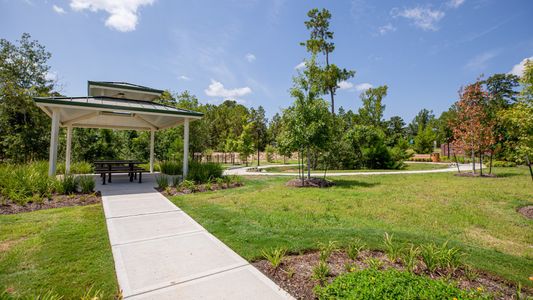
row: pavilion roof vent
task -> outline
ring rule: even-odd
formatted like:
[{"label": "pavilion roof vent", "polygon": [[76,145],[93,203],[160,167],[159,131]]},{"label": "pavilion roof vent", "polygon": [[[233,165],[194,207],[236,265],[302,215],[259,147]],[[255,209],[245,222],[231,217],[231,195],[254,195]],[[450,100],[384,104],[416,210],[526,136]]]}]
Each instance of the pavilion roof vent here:
[{"label": "pavilion roof vent", "polygon": [[126,99],[132,100],[147,101],[151,102],[155,100],[160,97],[163,92],[163,90],[156,89],[140,85],[130,83],[122,82],[93,81],[92,81],[88,81],[88,97],[106,97]]}]

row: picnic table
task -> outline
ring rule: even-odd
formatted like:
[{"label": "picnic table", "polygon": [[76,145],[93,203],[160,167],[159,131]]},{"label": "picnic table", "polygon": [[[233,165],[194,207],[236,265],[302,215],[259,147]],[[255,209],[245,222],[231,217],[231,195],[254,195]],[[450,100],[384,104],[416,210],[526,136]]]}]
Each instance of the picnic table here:
[{"label": "picnic table", "polygon": [[128,173],[131,182],[137,178],[137,172],[139,175],[139,183],[143,182],[142,181],[142,172],[149,172],[144,168],[137,166],[146,162],[135,160],[99,160],[93,162],[95,167],[95,173],[100,174],[103,180],[102,184],[105,185],[106,183],[106,177],[108,177],[108,182],[111,183],[112,181],[112,174],[121,173]]}]

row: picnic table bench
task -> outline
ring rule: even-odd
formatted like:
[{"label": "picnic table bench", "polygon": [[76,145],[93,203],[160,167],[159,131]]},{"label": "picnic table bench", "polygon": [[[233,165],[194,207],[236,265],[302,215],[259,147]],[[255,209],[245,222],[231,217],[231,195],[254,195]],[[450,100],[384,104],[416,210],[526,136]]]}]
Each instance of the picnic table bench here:
[{"label": "picnic table bench", "polygon": [[138,173],[138,182],[142,184],[142,174],[149,171],[137,165],[145,163],[141,161],[131,160],[101,160],[97,161],[94,161],[95,173],[99,174],[102,178],[102,184],[105,185],[106,183],[106,176],[109,183],[113,182],[112,181],[112,174],[123,173],[127,173],[129,176],[130,182],[137,178]]}]

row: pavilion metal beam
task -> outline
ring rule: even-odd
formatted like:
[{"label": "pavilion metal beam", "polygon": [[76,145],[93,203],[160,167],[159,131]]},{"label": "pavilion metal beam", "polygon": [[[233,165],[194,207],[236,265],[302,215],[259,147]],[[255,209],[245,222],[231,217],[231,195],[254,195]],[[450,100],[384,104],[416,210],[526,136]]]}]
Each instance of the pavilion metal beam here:
[{"label": "pavilion metal beam", "polygon": [[185,117],[184,124],[184,143],[183,152],[183,180],[187,180],[188,170],[189,149],[189,119]]}]

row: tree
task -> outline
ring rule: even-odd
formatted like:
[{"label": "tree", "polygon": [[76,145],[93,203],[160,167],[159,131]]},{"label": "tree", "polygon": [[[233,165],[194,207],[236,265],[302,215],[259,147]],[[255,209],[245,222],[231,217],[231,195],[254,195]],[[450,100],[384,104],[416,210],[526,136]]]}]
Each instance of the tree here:
[{"label": "tree", "polygon": [[473,164],[473,171],[475,174],[475,154],[479,153],[480,156],[494,144],[495,140],[493,134],[493,124],[487,116],[483,105],[486,101],[488,94],[484,89],[480,81],[467,86],[460,91],[460,100],[456,102],[457,114],[451,125],[453,129],[454,140],[453,143],[455,149],[463,149],[466,153],[471,152]]},{"label": "tree", "polygon": [[265,111],[263,107],[259,106],[257,110],[252,108],[250,112],[251,121],[252,121],[254,125],[253,127],[253,131],[255,138],[255,147],[257,151],[257,157],[258,167],[260,164],[260,151],[264,149],[267,143],[267,120],[265,116]]},{"label": "tree", "polygon": [[519,77],[515,75],[511,74],[494,74],[488,78],[483,82],[486,86],[488,93],[490,97],[487,98],[488,106],[492,108],[493,111],[500,109],[509,107],[512,103],[516,102],[518,93],[515,88],[519,86]]},{"label": "tree", "polygon": [[254,124],[252,121],[244,126],[243,130],[239,138],[238,143],[238,149],[241,159],[245,161],[246,162],[246,166],[248,166],[248,158],[254,151],[254,131],[253,133]]},{"label": "tree", "polygon": [[5,39],[0,39],[0,158],[11,159],[15,161],[26,161],[46,158],[49,141],[50,119],[35,104],[32,97],[41,96],[48,96],[54,88],[52,81],[46,78],[50,68],[47,64],[51,55],[37,40],[32,40],[30,34],[24,33],[16,45]]},{"label": "tree", "polygon": [[401,140],[405,140],[405,125],[406,125],[404,121],[401,117],[397,116],[394,116],[384,123],[385,127],[387,146],[393,146],[397,144]]},{"label": "tree", "polygon": [[432,129],[428,126],[427,125],[424,129],[421,125],[417,134],[414,139],[414,145],[413,149],[417,152],[415,153],[423,154],[433,153],[434,142],[436,137],[435,134]]},{"label": "tree", "polygon": [[310,31],[310,39],[300,44],[306,47],[306,50],[314,56],[320,53],[324,53],[326,66],[323,71],[319,76],[322,77],[322,85],[319,87],[325,92],[329,92],[331,99],[331,110],[332,114],[335,114],[334,96],[338,87],[338,83],[342,81],[347,80],[355,75],[355,72],[350,70],[342,69],[333,64],[330,64],[330,55],[336,47],[332,41],[334,33],[330,30],[329,25],[331,17],[331,13],[326,9],[319,10],[315,8],[309,11],[308,14],[309,20],[305,21],[306,28]]},{"label": "tree", "polygon": [[360,97],[363,103],[362,107],[359,110],[359,115],[363,125],[369,125],[374,126],[379,128],[383,128],[383,114],[386,106],[381,103],[383,99],[387,94],[387,86],[385,85],[375,88],[370,88],[361,94]]},{"label": "tree", "polygon": [[[286,145],[282,146],[289,149],[296,149],[302,153],[306,152],[307,162],[307,178],[310,178],[311,163],[310,158],[311,150],[322,151],[330,143],[331,115],[328,110],[328,104],[320,98],[321,93],[320,86],[320,68],[316,65],[314,56],[308,62],[304,71],[294,78],[294,85],[291,91],[291,95],[295,100],[292,106],[284,111],[285,119],[286,123],[284,127],[286,132],[281,141]],[[304,176],[302,175],[302,181]]]},{"label": "tree", "polygon": [[435,117],[432,110],[422,109],[412,121],[408,126],[407,131],[408,129],[408,134],[410,138],[414,138],[417,134],[421,126],[424,130],[427,126],[433,125],[435,120]]}]

